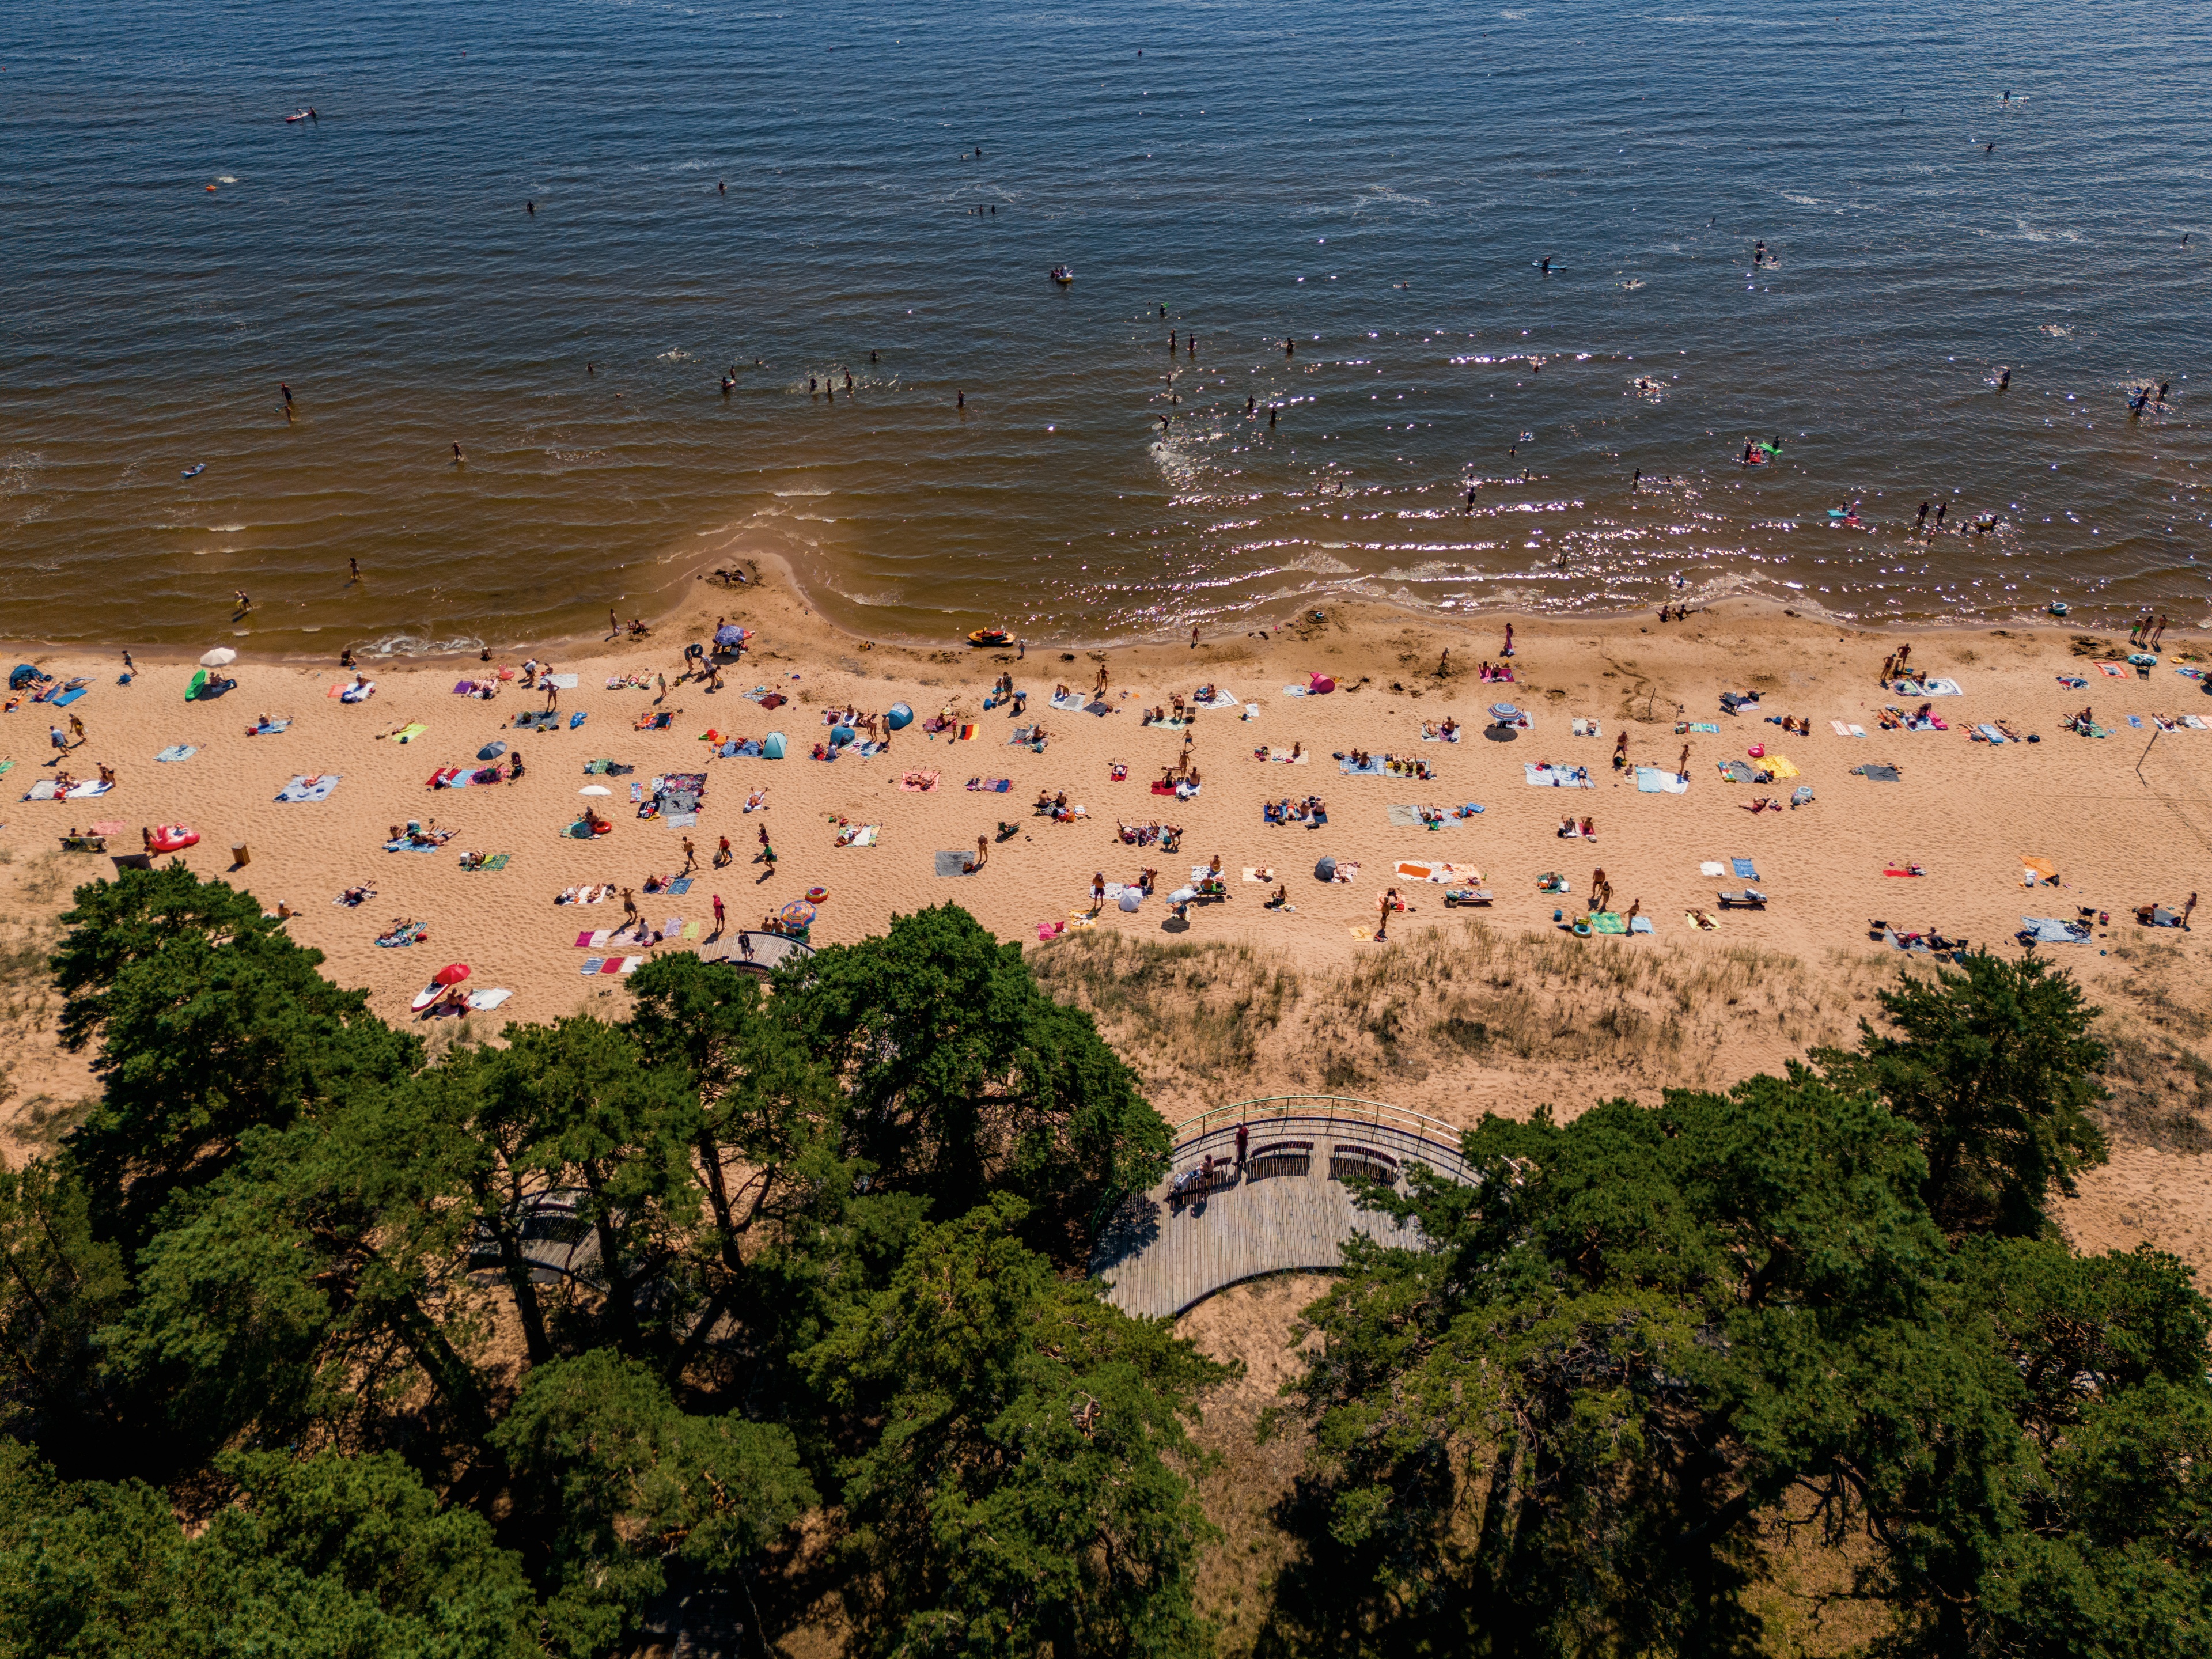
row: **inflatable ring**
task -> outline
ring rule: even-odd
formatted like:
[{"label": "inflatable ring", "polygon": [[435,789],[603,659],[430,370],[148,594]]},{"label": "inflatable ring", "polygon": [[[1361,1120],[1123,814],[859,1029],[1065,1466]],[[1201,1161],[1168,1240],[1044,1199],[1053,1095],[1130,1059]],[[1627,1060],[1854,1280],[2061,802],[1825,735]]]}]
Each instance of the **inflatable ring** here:
[{"label": "inflatable ring", "polygon": [[184,826],[165,824],[155,828],[150,837],[150,846],[154,851],[164,853],[178,852],[198,843],[201,838],[198,832]]},{"label": "inflatable ring", "polygon": [[808,902],[817,904],[826,901],[829,896],[828,889],[818,885],[807,889],[805,897]]},{"label": "inflatable ring", "polygon": [[600,820],[591,826],[591,832],[594,836],[611,833],[613,827],[611,820]]}]

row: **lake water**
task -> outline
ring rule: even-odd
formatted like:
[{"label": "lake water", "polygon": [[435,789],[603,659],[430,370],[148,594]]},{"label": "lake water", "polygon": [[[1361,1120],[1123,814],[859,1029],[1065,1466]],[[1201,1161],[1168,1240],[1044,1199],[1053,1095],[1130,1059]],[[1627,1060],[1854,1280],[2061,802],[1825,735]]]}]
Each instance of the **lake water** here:
[{"label": "lake water", "polygon": [[[272,651],[527,642],[656,611],[701,570],[750,554],[784,558],[831,617],[866,634],[943,640],[988,622],[1066,641],[1223,626],[1349,591],[1427,607],[1609,611],[1747,587],[1863,619],[2023,615],[2063,598],[2087,618],[2160,608],[2193,625],[2212,611],[2201,410],[2207,304],[2206,15],[2151,6],[1471,7],[1401,3],[763,8],[593,3],[125,4],[0,11],[0,596],[12,635],[186,644],[221,633]],[[1922,501],[1945,505],[1944,534],[1911,533]],[[2165,381],[2166,401],[2131,415],[2130,388]],[[1747,442],[1780,439],[1778,456],[1744,467]]]}]

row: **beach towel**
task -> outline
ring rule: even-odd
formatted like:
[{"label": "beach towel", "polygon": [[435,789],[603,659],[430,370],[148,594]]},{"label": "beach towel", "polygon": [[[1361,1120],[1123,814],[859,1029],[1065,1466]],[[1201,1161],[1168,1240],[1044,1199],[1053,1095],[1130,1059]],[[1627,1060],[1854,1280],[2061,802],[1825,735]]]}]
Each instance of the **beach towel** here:
[{"label": "beach towel", "polygon": [[1636,769],[1638,793],[1686,793],[1690,782],[1686,777],[1654,767],[1638,766]]},{"label": "beach towel", "polygon": [[2143,723],[2142,718],[2134,714],[2128,714],[2126,718],[2130,727],[2140,729]]},{"label": "beach towel", "polygon": [[1421,741],[1457,743],[1460,739],[1461,732],[1457,728],[1452,732],[1447,735],[1440,731],[1432,732],[1424,732],[1421,737]]},{"label": "beach towel", "polygon": [[1976,728],[1991,744],[2001,744],[2009,741],[2000,729],[1990,723],[1982,723]]},{"label": "beach towel", "polygon": [[[978,734],[978,726],[974,721],[960,724],[950,735],[951,741],[971,741],[975,739]],[[864,756],[874,753],[879,745],[870,743],[861,744],[860,752]]]},{"label": "beach towel", "polygon": [[673,812],[665,816],[664,821],[666,827],[672,830],[681,830],[695,827],[697,821],[697,812],[687,811]]},{"label": "beach towel", "polygon": [[46,700],[50,706],[58,708],[67,706],[82,696],[88,688],[76,686]]},{"label": "beach towel", "polygon": [[972,780],[967,787],[970,791],[991,793],[1008,793],[1011,788],[1011,779]]},{"label": "beach towel", "polygon": [[471,993],[466,999],[467,1006],[474,1012],[487,1012],[497,1009],[513,996],[512,991],[505,988],[494,988]]},{"label": "beach towel", "polygon": [[377,688],[374,681],[362,684],[347,684],[334,688],[334,693],[343,703],[357,704],[373,696]]},{"label": "beach towel", "polygon": [[1589,918],[1595,933],[1607,935],[1625,935],[1628,930],[1626,923],[1618,913],[1608,911],[1600,911]]},{"label": "beach towel", "polygon": [[1757,773],[1749,763],[1731,759],[1717,763],[1718,769],[1724,781],[1735,783],[1746,784],[1756,783],[1759,780]]},{"label": "beach towel", "polygon": [[587,976],[596,975],[600,972],[605,963],[604,957],[586,957],[580,970],[581,974]]},{"label": "beach towel", "polygon": [[960,877],[975,873],[966,867],[976,855],[965,850],[945,851],[939,850],[933,854],[935,874],[939,877]]},{"label": "beach towel", "polygon": [[611,936],[612,930],[601,929],[580,933],[574,942],[576,948],[592,949],[604,947]]},{"label": "beach towel", "polygon": [[574,672],[542,677],[539,684],[550,684],[562,690],[574,690],[579,683],[579,676]]},{"label": "beach towel", "polygon": [[1932,678],[1922,681],[1922,694],[1929,696],[1963,696],[1961,686],[1954,679],[1944,678]]},{"label": "beach towel", "polygon": [[2129,677],[2127,669],[2118,663],[2100,661],[2095,665],[2100,673],[2107,677],[2124,679]]},{"label": "beach towel", "polygon": [[1899,769],[1892,764],[1870,764],[1851,769],[1852,774],[1866,777],[1869,781],[1896,782],[1899,781]]},{"label": "beach towel", "polygon": [[323,774],[311,779],[307,776],[295,776],[274,799],[279,802],[310,802],[327,799],[341,780],[340,775]]},{"label": "beach towel", "polygon": [[1717,722],[1687,722],[1678,726],[1678,732],[1687,733],[1699,733],[1717,734],[1720,729]]},{"label": "beach towel", "polygon": [[1728,873],[1726,867],[1721,862],[1708,860],[1700,863],[1700,875],[1706,878],[1722,878]]},{"label": "beach towel", "polygon": [[1282,696],[1295,696],[1302,697],[1310,695],[1307,687],[1285,684],[1282,689]]},{"label": "beach towel", "polygon": [[689,891],[696,878],[690,877],[683,877],[676,879],[669,884],[665,890],[672,896],[681,896]]},{"label": "beach towel", "polygon": [[505,868],[512,854],[502,853],[488,856],[481,862],[473,866],[463,865],[463,868],[481,871],[494,871]]},{"label": "beach towel", "polygon": [[1771,752],[1765,759],[1765,768],[1776,778],[1790,778],[1800,775],[1800,770],[1785,757]]},{"label": "beach towel", "polygon": [[920,773],[909,772],[902,776],[899,787],[903,791],[916,793],[931,793],[937,788],[940,774],[933,770]]},{"label": "beach towel", "polygon": [[108,793],[113,786],[103,781],[93,780],[76,784],[67,791],[64,799],[81,799],[95,798]]},{"label": "beach towel", "polygon": [[2057,885],[2060,884],[2057,867],[2047,859],[2022,854],[2021,858],[2023,885],[2032,887],[2040,884]]},{"label": "beach towel", "polygon": [[1384,762],[1378,758],[1370,758],[1364,765],[1355,764],[1348,759],[1340,762],[1340,771],[1347,775],[1381,775],[1384,769]]},{"label": "beach towel", "polygon": [[1735,877],[1755,882],[1759,879],[1753,859],[1736,857],[1729,860]]},{"label": "beach towel", "polygon": [[1054,696],[1048,700],[1053,708],[1066,712],[1081,712],[1085,708],[1087,701],[1085,696],[1079,693],[1071,692],[1066,694]]},{"label": "beach towel", "polygon": [[1483,880],[1482,873],[1471,866],[1442,863],[1401,861],[1396,865],[1395,873],[1400,879],[1437,884],[1478,884]]},{"label": "beach towel", "polygon": [[29,791],[21,798],[25,800],[47,800],[56,799],[58,793],[54,781],[51,779],[43,779],[33,784]]},{"label": "beach towel", "polygon": [[841,847],[872,847],[878,844],[881,829],[880,824],[863,824],[841,833],[835,844]]},{"label": "beach towel", "polygon": [[1600,721],[1575,716],[1571,723],[1572,734],[1580,737],[1602,737],[1602,732]]},{"label": "beach towel", "polygon": [[164,749],[155,756],[155,762],[167,763],[182,762],[188,759],[198,752],[196,745],[187,744],[174,744]]},{"label": "beach towel", "polygon": [[2180,723],[2187,728],[2196,730],[2212,730],[2212,721],[2209,721],[2203,717],[2193,714],[2185,714],[2180,718]]},{"label": "beach towel", "polygon": [[1632,919],[1629,925],[1629,932],[1632,934],[1656,934],[1656,927],[1652,918],[1639,915]]},{"label": "beach towel", "polygon": [[1334,872],[1329,879],[1337,884],[1350,884],[1358,875],[1360,866],[1358,863],[1339,860],[1334,863]]},{"label": "beach towel", "polygon": [[1448,813],[1442,814],[1441,822],[1431,823],[1424,820],[1417,805],[1390,805],[1386,807],[1388,820],[1393,828],[1436,830],[1462,821]]},{"label": "beach towel", "polygon": [[1839,737],[1850,737],[1853,728],[1847,723],[1840,720],[1832,720],[1830,723],[1834,734]]},{"label": "beach towel", "polygon": [[1031,744],[1035,739],[1036,727],[1033,725],[1016,727],[1008,741],[1008,746],[1024,746]]},{"label": "beach towel", "polygon": [[1585,769],[1564,767],[1557,765],[1543,766],[1524,763],[1524,781],[1530,787],[1595,788],[1595,784]]},{"label": "beach towel", "polygon": [[1717,919],[1708,915],[1701,921],[1696,912],[1686,911],[1685,920],[1692,927],[1705,931],[1717,931],[1719,925]]},{"label": "beach towel", "polygon": [[427,852],[439,850],[434,844],[418,843],[404,837],[400,839],[383,843],[384,850],[390,852]]},{"label": "beach towel", "polygon": [[1243,700],[1233,693],[1217,688],[1210,698],[1193,698],[1196,706],[1212,708],[1225,708],[1239,707]]},{"label": "beach towel", "polygon": [[2092,937],[2091,930],[2086,926],[2062,919],[2039,918],[2022,916],[2022,939],[2032,937],[2035,944],[2087,943]]}]

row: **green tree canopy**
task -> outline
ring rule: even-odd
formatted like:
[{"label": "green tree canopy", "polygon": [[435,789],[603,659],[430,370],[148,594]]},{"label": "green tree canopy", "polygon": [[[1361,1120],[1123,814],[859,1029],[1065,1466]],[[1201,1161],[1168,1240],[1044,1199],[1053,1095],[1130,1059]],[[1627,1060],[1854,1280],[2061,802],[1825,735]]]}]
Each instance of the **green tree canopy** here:
[{"label": "green tree canopy", "polygon": [[1924,1197],[1929,1212],[1948,1232],[2030,1237],[2049,1231],[2048,1201],[2054,1194],[2072,1196],[2078,1171],[2106,1161],[2106,1146],[2089,1112],[2106,1093],[2098,1081],[2110,1051],[2089,1032],[2100,1010],[2088,1005],[2073,978],[2033,955],[2010,963],[1984,951],[1966,957],[1963,972],[1939,971],[1933,980],[1911,979],[1878,995],[1893,1033],[1879,1032],[1863,1020],[1856,1050],[1822,1049],[1813,1057],[1838,1087],[1871,1089],[1919,1132],[1929,1165]]},{"label": "green tree canopy", "polygon": [[238,1494],[196,1538],[185,1536],[161,1491],[140,1484],[61,1483],[14,1442],[0,1447],[0,1659],[43,1659],[64,1652],[86,1659],[134,1659],[148,1655],[206,1659],[243,1654],[292,1653],[326,1659],[528,1659],[540,1651],[538,1607],[516,1557],[495,1547],[489,1525],[472,1511],[444,1509],[396,1455],[233,1455],[218,1465]]},{"label": "green tree canopy", "polygon": [[1183,1471],[1199,1460],[1182,1424],[1200,1390],[1231,1374],[1157,1322],[1132,1320],[1103,1303],[1096,1283],[1064,1281],[1015,1237],[1023,1219],[1021,1200],[1004,1194],[962,1218],[924,1229],[884,1290],[856,1299],[807,1362],[828,1401],[882,1426],[872,1444],[845,1466],[845,1499],[856,1522],[849,1591],[869,1652],[1195,1656],[1211,1651],[1211,1632],[1191,1607],[1190,1588],[1200,1547],[1218,1535],[1196,1504]]},{"label": "green tree canopy", "polygon": [[1109,1188],[1145,1188],[1164,1170],[1170,1131],[1139,1091],[1134,1076],[1099,1036],[1091,1016],[1052,1001],[1037,986],[1017,945],[1001,945],[963,909],[946,905],[895,919],[886,936],[849,945],[830,945],[780,978],[775,1008],[847,1086],[849,1150],[893,1181],[927,1189],[946,1214],[964,1212],[995,1187],[1030,1200],[1030,1223],[1040,1237],[1082,1226]]},{"label": "green tree canopy", "polygon": [[672,1561],[708,1576],[747,1575],[758,1554],[819,1498],[802,1471],[790,1431],[737,1416],[693,1416],[682,1410],[651,1370],[602,1348],[537,1368],[492,1438],[512,1468],[548,1550],[548,1625],[559,1651],[580,1656],[603,1653],[627,1635],[642,1603],[665,1586]]}]

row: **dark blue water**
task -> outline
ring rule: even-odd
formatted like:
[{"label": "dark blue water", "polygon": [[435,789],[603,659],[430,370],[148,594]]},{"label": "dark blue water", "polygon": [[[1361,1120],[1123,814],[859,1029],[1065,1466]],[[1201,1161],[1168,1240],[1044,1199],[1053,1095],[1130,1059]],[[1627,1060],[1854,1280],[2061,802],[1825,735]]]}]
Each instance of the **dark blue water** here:
[{"label": "dark blue water", "polygon": [[[2193,623],[2208,612],[2204,439],[2207,35],[2203,13],[2152,7],[1465,8],[1387,3],[796,9],[584,3],[278,7],[174,3],[1,10],[0,596],[12,634],[197,641],[253,598],[239,632],[264,649],[518,642],[653,610],[702,568],[748,555],[784,558],[834,617],[869,633],[939,637],[992,620],[1075,640],[1185,627],[1348,590],[1426,605],[1607,611],[1747,586],[1863,619],[2163,608]],[[1943,534],[1911,533],[1920,501],[1945,506]],[[1778,458],[1741,467],[1747,441],[1781,439]],[[2131,390],[2165,380],[2168,396],[2131,416]]]}]

